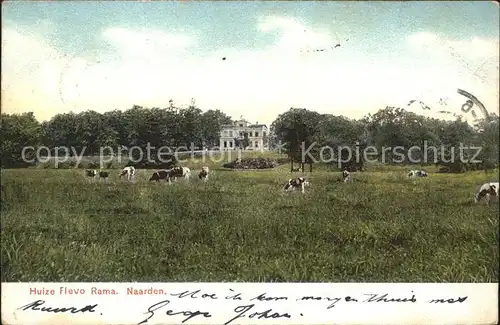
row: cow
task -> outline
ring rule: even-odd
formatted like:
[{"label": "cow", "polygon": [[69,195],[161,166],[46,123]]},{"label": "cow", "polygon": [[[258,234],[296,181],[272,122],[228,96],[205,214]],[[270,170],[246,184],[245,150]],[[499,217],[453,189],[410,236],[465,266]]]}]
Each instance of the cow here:
[{"label": "cow", "polygon": [[169,174],[170,170],[157,170],[159,171],[155,171],[150,178],[149,181],[155,181],[159,182],[161,180],[169,181]]},{"label": "cow", "polygon": [[123,168],[119,175],[120,180],[122,176],[126,176],[127,178],[127,180],[132,181],[135,177],[136,170],[135,169],[133,166],[128,166],[124,168]]},{"label": "cow", "polygon": [[169,184],[172,180],[175,181],[179,177],[183,177],[187,182],[189,179],[191,174],[191,170],[187,167],[182,167],[178,166],[171,169],[168,174],[168,178]]},{"label": "cow", "polygon": [[349,181],[350,179],[350,172],[346,170],[345,169],[342,173],[343,181],[345,183]]},{"label": "cow", "polygon": [[85,175],[88,177],[95,178],[98,174],[97,170],[91,169],[86,169],[85,171]]},{"label": "cow", "polygon": [[421,177],[426,177],[428,176],[426,172],[422,170],[412,170],[408,173],[408,177],[410,178]]},{"label": "cow", "polygon": [[292,191],[297,190],[300,188],[302,193],[305,193],[305,187],[310,185],[310,183],[303,177],[299,177],[297,178],[287,180],[289,181],[285,184],[284,189],[286,191]]},{"label": "cow", "polygon": [[487,182],[489,183],[485,183],[478,187],[476,194],[474,198],[475,203],[479,203],[484,197],[488,205],[490,205],[492,199],[496,198],[498,201],[498,196],[499,182]]},{"label": "cow", "polygon": [[110,173],[106,171],[99,171],[98,174],[99,179],[103,179],[106,183]]},{"label": "cow", "polygon": [[86,176],[92,178],[97,178],[102,179],[106,182],[109,176],[109,172],[99,170],[91,169],[86,169],[85,172]]},{"label": "cow", "polygon": [[203,166],[201,170],[198,175],[199,179],[205,182],[208,180],[209,170],[209,168],[207,166]]}]

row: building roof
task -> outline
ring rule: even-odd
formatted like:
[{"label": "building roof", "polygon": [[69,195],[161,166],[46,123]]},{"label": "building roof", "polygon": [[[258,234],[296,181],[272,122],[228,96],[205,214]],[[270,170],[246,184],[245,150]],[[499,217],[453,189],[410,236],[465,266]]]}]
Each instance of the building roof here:
[{"label": "building roof", "polygon": [[267,125],[263,124],[255,124],[253,125],[249,125],[246,127],[253,128],[257,128],[266,127],[267,129]]},{"label": "building roof", "polygon": [[[249,128],[257,128],[266,127],[267,129],[267,125],[265,124],[254,124],[252,125],[248,125],[244,127]],[[221,126],[224,128],[232,128],[237,127],[237,125],[231,124],[226,124]]]}]

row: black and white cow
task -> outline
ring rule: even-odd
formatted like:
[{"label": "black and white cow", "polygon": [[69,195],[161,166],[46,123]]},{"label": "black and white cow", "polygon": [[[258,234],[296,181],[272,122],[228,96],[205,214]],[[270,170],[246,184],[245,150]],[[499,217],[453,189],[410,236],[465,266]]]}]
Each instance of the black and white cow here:
[{"label": "black and white cow", "polygon": [[208,180],[209,170],[210,169],[206,166],[203,166],[199,174],[198,175],[199,179],[205,182]]},{"label": "black and white cow", "polygon": [[286,191],[292,191],[300,189],[302,193],[305,193],[305,187],[309,186],[311,184],[303,177],[300,177],[296,178],[287,180],[289,181],[285,184],[284,189]]},{"label": "black and white cow", "polygon": [[410,178],[421,177],[427,177],[428,175],[425,171],[421,170],[412,170],[408,173],[408,177]]},{"label": "black and white cow", "polygon": [[85,172],[85,173],[87,177],[103,179],[106,182],[109,176],[109,172],[92,169],[87,169]]},{"label": "black and white cow", "polygon": [[169,181],[169,174],[170,170],[157,170],[159,171],[155,171],[150,178],[149,181],[155,181],[159,182],[161,180]]},{"label": "black and white cow", "polygon": [[132,181],[135,177],[136,171],[134,167],[132,166],[128,166],[124,168],[123,168],[119,175],[119,178],[126,176],[127,178],[127,180]]},{"label": "black and white cow", "polygon": [[488,205],[489,205],[492,200],[493,199],[494,199],[498,200],[498,196],[499,182],[488,182],[490,183],[485,183],[483,184],[477,189],[476,194],[474,198],[475,202],[479,203],[484,197],[486,201]]},{"label": "black and white cow", "polygon": [[97,170],[91,169],[86,169],[85,172],[85,174],[87,177],[94,178],[96,177],[98,173]]},{"label": "black and white cow", "polygon": [[169,182],[178,180],[176,179],[179,178],[183,178],[187,181],[188,181],[191,175],[191,170],[187,167],[182,167],[178,166],[169,170],[168,176],[168,180]]},{"label": "black and white cow", "polygon": [[109,172],[105,171],[99,171],[98,174],[99,179],[103,179],[106,183],[110,174]]},{"label": "black and white cow", "polygon": [[342,173],[343,181],[345,183],[349,181],[350,179],[350,172],[346,170],[345,169]]}]

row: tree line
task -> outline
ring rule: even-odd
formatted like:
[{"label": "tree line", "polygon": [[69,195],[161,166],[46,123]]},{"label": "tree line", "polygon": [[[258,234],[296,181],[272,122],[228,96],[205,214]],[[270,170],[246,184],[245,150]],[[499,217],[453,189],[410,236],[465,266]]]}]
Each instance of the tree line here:
[{"label": "tree line", "polygon": [[[100,155],[100,148],[108,146],[112,148],[130,148],[135,146],[145,149],[148,144],[152,147],[158,148],[165,146],[172,148],[184,147],[188,149],[200,149],[219,145],[219,135],[223,125],[232,123],[231,118],[219,110],[209,110],[204,112],[194,105],[184,108],[178,108],[171,102],[168,108],[146,108],[136,105],[125,111],[116,110],[100,113],[90,110],[76,114],[72,112],[54,115],[49,121],[38,122],[32,112],[21,114],[1,114],[1,120],[0,131],[2,138],[0,150],[2,168],[23,167],[30,165],[24,162],[21,155],[23,147],[31,146],[36,147],[45,146],[51,149],[52,156],[56,147],[74,148],[74,152],[79,153],[84,152],[85,156]],[[32,150],[25,154],[34,154]]]},{"label": "tree line", "polygon": [[[358,120],[330,114],[323,114],[302,108],[291,108],[286,112],[278,116],[270,127],[292,160],[304,164],[320,160],[321,148],[339,149],[337,156],[330,159],[334,163],[351,158],[343,147],[351,148],[352,159],[344,164],[348,170],[363,170],[363,154],[356,161],[352,152],[357,149],[361,151],[369,147],[374,149],[376,159],[388,163],[397,163],[410,164],[419,161],[420,165],[433,164],[440,165],[445,170],[453,172],[461,172],[466,170],[483,168],[488,169],[497,165],[499,157],[498,143],[499,129],[499,119],[496,113],[477,121],[473,126],[460,118],[450,121],[427,117],[395,107],[386,107],[373,114],[369,114]],[[391,148],[405,148],[407,153],[412,146],[421,148],[403,156],[395,157],[395,152]],[[463,151],[463,157],[459,156],[460,146],[472,148]],[[483,161],[482,163],[467,163],[472,159]],[[480,151],[472,147],[481,147]],[[309,154],[304,157],[306,150]],[[473,156],[479,151],[477,157]]]},{"label": "tree line", "polygon": [[[38,122],[32,113],[1,115],[0,131],[2,139],[0,147],[1,163],[3,168],[23,167],[30,165],[22,161],[21,154],[23,147],[30,146],[36,147],[45,146],[52,149],[59,147],[75,148],[76,152],[81,153],[83,149],[85,156],[99,155],[101,147],[129,147],[137,146],[143,148],[149,143],[151,147],[168,146],[172,148],[185,147],[190,148],[193,143],[195,148],[214,147],[219,145],[219,136],[223,125],[232,123],[232,119],[224,113],[218,110],[203,111],[192,103],[186,108],[177,108],[171,100],[167,108],[146,108],[136,105],[125,111],[116,110],[100,113],[91,110],[78,113],[57,114],[48,121]],[[303,108],[291,108],[277,117],[271,126],[270,148],[278,148],[278,142],[293,160],[300,162],[302,146],[308,148],[314,144],[311,155],[318,158],[320,147],[325,146],[333,148],[356,146],[362,149],[371,146],[376,148],[380,159],[385,155],[385,162],[394,161],[391,151],[382,153],[383,149],[392,147],[432,146],[442,148],[437,153],[431,150],[426,153],[428,162],[435,162],[457,171],[467,168],[467,164],[449,161],[454,147],[458,151],[459,144],[481,146],[480,156],[476,157],[491,166],[498,163],[498,151],[499,117],[494,114],[471,125],[459,118],[453,121],[430,118],[399,108],[387,107],[373,114],[369,114],[358,120],[331,114],[323,114]],[[412,153],[413,158],[423,160],[424,151],[420,150]],[[248,137],[245,137],[238,146],[244,147]],[[305,163],[312,163],[307,156]],[[410,163],[407,159],[399,163]]]}]

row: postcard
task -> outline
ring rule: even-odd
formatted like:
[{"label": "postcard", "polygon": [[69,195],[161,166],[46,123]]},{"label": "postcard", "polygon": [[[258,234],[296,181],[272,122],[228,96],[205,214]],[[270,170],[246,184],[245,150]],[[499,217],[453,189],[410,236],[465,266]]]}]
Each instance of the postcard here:
[{"label": "postcard", "polygon": [[499,2],[393,1],[6,1],[2,2],[1,177],[1,324],[430,324],[498,324],[499,226]]}]

